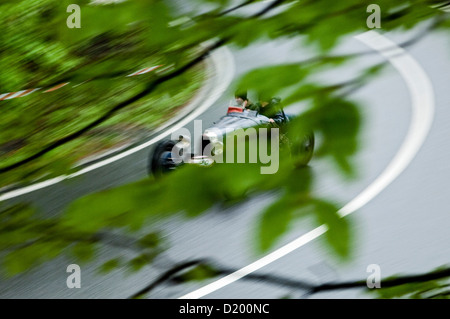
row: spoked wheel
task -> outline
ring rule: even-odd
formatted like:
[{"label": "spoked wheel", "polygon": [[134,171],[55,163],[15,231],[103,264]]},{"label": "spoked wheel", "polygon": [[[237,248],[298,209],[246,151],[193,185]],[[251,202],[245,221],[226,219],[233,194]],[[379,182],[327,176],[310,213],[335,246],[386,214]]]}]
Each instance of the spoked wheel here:
[{"label": "spoked wheel", "polygon": [[167,141],[163,141],[158,144],[155,149],[150,159],[150,164],[149,166],[150,170],[149,174],[153,174],[154,176],[159,177],[162,175],[175,169],[177,165],[173,162],[172,151],[177,142],[169,140]]}]

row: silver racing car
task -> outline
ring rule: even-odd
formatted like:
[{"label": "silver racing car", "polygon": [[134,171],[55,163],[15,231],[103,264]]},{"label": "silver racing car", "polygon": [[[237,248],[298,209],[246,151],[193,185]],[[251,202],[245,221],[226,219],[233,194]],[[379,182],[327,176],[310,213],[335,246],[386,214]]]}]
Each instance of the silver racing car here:
[{"label": "silver racing car", "polygon": [[[180,135],[178,140],[167,140],[161,141],[150,155],[149,164],[149,171],[156,176],[160,176],[163,174],[174,170],[185,164],[190,164],[210,166],[215,162],[216,156],[221,155],[224,151],[224,142],[225,138],[239,130],[244,131],[253,128],[266,128],[265,132],[270,131],[270,129],[276,127],[282,129],[288,128],[291,117],[283,113],[284,119],[281,123],[276,123],[266,116],[260,114],[256,111],[236,106],[229,106],[227,114],[204,131],[201,140],[201,150],[199,154],[190,154],[191,144],[190,138],[186,136]],[[308,164],[313,154],[314,148],[314,135],[311,131],[303,134],[296,142],[286,142],[286,138],[279,138],[285,144],[289,144],[290,149],[290,153],[294,160],[293,162],[296,167],[304,166]]]}]

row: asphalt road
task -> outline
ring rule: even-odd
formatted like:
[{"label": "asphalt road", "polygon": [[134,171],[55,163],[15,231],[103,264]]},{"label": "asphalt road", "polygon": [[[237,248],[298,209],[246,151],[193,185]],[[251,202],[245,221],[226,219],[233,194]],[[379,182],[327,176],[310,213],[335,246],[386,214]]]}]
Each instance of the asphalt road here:
[{"label": "asphalt road", "polygon": [[[430,34],[408,49],[408,53],[421,65],[432,81],[435,95],[435,117],[430,133],[420,151],[404,172],[374,199],[350,216],[355,244],[351,260],[344,262],[334,257],[319,238],[262,268],[258,273],[268,273],[294,279],[321,282],[340,280],[365,280],[369,274],[365,270],[369,264],[380,264],[382,277],[401,273],[408,274],[429,271],[448,262],[450,253],[449,214],[447,210],[450,189],[447,185],[450,174],[450,166],[446,165],[450,147],[446,140],[449,132],[447,123],[450,119],[448,83],[450,79],[449,45],[447,36],[435,32]],[[155,222],[154,227],[163,231],[171,247],[152,267],[147,267],[133,275],[122,268],[105,276],[97,274],[97,266],[115,254],[132,255],[131,251],[102,246],[96,262],[82,266],[82,289],[68,289],[66,285],[66,266],[76,261],[63,258],[59,258],[28,273],[0,282],[0,298],[126,298],[151,282],[173,262],[199,258],[210,258],[229,268],[239,269],[260,258],[253,249],[256,222],[263,208],[276,198],[277,193],[253,198],[243,203],[225,209],[218,207],[195,219],[187,220],[180,217]],[[344,205],[356,196],[379,176],[395,155],[405,138],[411,119],[411,96],[403,78],[393,67],[389,67],[381,76],[353,94],[354,98],[362,103],[364,122],[361,133],[361,145],[355,161],[359,176],[351,180],[344,177],[325,161],[313,159],[310,166],[315,178],[315,191],[318,196],[332,199]],[[148,155],[153,150],[151,146],[121,160],[81,176],[11,200],[11,202],[23,200],[31,201],[47,214],[59,215],[67,204],[83,195],[146,177]],[[236,68],[235,78],[250,69],[270,63],[304,60],[312,54],[302,48],[300,43],[293,41],[263,43],[244,49],[230,48],[234,57]],[[211,298],[278,298],[283,296],[304,297],[301,291],[260,282],[251,281],[244,278],[204,297]],[[378,53],[366,55],[351,66],[330,72],[325,80],[340,82],[355,73],[359,68],[384,60]],[[190,283],[182,286],[160,286],[147,297],[153,298],[177,298],[205,285],[206,283]],[[210,108],[198,117],[206,127],[224,113],[232,92],[228,89]],[[296,223],[276,246],[280,247],[317,226],[312,220],[304,219]],[[317,294],[310,298],[363,298],[371,296],[358,289]],[[370,49],[354,38],[348,38],[337,51],[342,52],[366,51]],[[386,35],[398,43],[410,38],[408,34]],[[192,122],[187,127],[192,129]]]}]

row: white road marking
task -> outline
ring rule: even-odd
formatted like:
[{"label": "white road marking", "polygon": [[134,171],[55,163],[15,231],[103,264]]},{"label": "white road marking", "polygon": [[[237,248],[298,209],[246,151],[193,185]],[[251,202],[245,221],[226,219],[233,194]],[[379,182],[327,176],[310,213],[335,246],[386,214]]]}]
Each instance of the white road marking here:
[{"label": "white road marking", "polygon": [[219,99],[231,83],[234,76],[235,70],[234,58],[231,53],[226,47],[222,47],[210,55],[213,64],[216,72],[215,80],[212,86],[212,91],[208,93],[203,101],[196,110],[168,130],[160,134],[154,138],[144,143],[122,153],[89,166],[74,173],[69,175],[63,175],[19,189],[10,191],[0,195],[0,202],[42,189],[58,183],[84,174],[122,159],[147,147],[155,143],[186,125],[201,114]]},{"label": "white road marking", "polygon": [[434,115],[434,94],[432,84],[423,68],[407,52],[385,37],[373,31],[369,31],[356,37],[357,39],[378,52],[387,59],[400,74],[406,83],[411,96],[412,110],[412,115],[408,131],[405,139],[394,158],[378,178],[361,193],[355,198],[340,210],[341,215],[345,216],[357,210],[366,204],[377,195],[402,173],[410,163],[424,143],[432,124]]},{"label": "white road marking", "polygon": [[[406,83],[411,96],[412,106],[412,117],[407,135],[396,155],[378,178],[351,201],[339,210],[339,214],[343,217],[349,215],[362,207],[375,197],[400,175],[411,162],[425,141],[433,121],[434,111],[434,95],[432,85],[427,75],[420,65],[403,49],[390,40],[375,31],[369,31],[355,37],[360,41],[378,52],[387,59],[400,74]],[[235,272],[181,297],[178,299],[198,299],[218,290],[279,259],[310,242],[323,234],[327,231],[327,226],[322,225],[245,267],[240,269]]]}]

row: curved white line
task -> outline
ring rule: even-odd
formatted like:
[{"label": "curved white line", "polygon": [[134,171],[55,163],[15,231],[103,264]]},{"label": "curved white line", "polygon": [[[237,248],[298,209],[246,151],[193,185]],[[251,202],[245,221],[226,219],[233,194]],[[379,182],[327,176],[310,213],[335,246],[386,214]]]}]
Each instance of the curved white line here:
[{"label": "curved white line", "polygon": [[210,55],[216,74],[214,83],[212,85],[212,91],[208,91],[205,98],[196,110],[168,130],[162,133],[150,140],[142,144],[112,157],[91,165],[72,174],[59,176],[48,180],[2,194],[0,196],[0,202],[14,198],[58,183],[84,174],[122,159],[147,147],[155,143],[186,125],[201,114],[219,99],[231,83],[234,76],[235,70],[234,58],[230,51],[226,47],[222,47]]},{"label": "curved white line", "polygon": [[[389,61],[404,79],[410,93],[412,102],[412,117],[406,138],[395,156],[383,172],[365,189],[361,193],[339,210],[339,214],[343,217],[352,213],[359,209],[375,197],[403,172],[413,159],[423,144],[433,122],[434,108],[434,95],[431,82],[423,69],[407,52],[388,39],[374,31],[368,31],[355,38],[377,51]],[[310,242],[327,231],[327,226],[321,225],[271,253],[243,268],[214,282],[181,297],[178,299],[195,299],[200,298],[228,285],[273,262]]]}]

